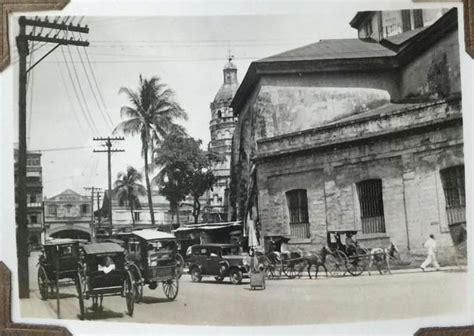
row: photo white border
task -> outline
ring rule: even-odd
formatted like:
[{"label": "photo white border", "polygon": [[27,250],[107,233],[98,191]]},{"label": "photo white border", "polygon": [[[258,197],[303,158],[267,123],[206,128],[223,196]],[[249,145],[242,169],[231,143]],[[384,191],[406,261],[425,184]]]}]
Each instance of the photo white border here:
[{"label": "photo white border", "polygon": [[[170,334],[195,335],[226,334],[230,335],[253,334],[291,335],[296,334],[318,334],[323,335],[352,334],[375,335],[379,334],[396,335],[413,335],[420,327],[465,325],[474,323],[474,291],[469,291],[470,309],[461,315],[361,323],[304,326],[242,327],[235,328],[229,327],[177,326],[169,325],[89,321],[85,322],[69,320],[21,318],[20,312],[16,269],[17,265],[15,235],[15,223],[14,204],[13,144],[18,140],[14,138],[14,112],[18,106],[13,97],[18,83],[15,68],[10,65],[0,76],[0,98],[1,104],[0,129],[0,185],[1,195],[0,210],[2,225],[0,232],[0,260],[4,262],[12,272],[12,319],[17,322],[66,326],[72,334],[77,335],[102,334],[100,335],[155,334],[166,335]],[[372,1],[344,0],[318,0],[294,1],[272,0],[222,0],[218,1],[182,0],[155,1],[119,0],[71,0],[70,4],[61,11],[36,12],[35,15],[81,15],[124,16],[193,15],[307,14],[322,5],[338,6],[346,2],[360,3],[360,10],[385,10],[405,8],[459,7],[459,39],[461,51],[461,75],[463,95],[464,151],[465,159],[467,205],[471,204],[473,188],[472,160],[474,133],[469,131],[474,126],[472,113],[473,101],[474,62],[465,52],[462,3],[445,2],[423,3],[406,0],[378,0]],[[468,257],[469,263],[468,278],[469,284],[474,284],[472,253],[473,231],[468,227]],[[473,206],[468,206],[466,217],[469,223],[473,217]],[[14,38],[10,35],[10,51],[12,56],[16,49]],[[10,15],[10,24],[18,15]]]}]

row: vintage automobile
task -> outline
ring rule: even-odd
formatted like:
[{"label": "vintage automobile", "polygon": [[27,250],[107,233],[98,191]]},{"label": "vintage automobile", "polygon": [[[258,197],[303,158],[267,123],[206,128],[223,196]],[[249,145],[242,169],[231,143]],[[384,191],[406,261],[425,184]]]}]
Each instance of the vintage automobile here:
[{"label": "vintage automobile", "polygon": [[216,281],[222,282],[225,277],[229,277],[232,284],[240,284],[244,276],[248,276],[250,259],[248,254],[244,254],[239,251],[239,246],[230,244],[202,244],[188,247],[186,259],[188,263],[191,277],[193,282],[200,282],[203,276],[214,276]]}]

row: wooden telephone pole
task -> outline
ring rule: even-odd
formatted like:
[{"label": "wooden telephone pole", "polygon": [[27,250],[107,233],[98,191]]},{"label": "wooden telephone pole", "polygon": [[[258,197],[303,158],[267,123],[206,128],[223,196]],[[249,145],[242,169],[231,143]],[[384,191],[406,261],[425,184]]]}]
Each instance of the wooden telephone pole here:
[{"label": "wooden telephone pole", "polygon": [[94,149],[93,152],[98,153],[107,153],[108,157],[108,189],[109,207],[108,211],[109,223],[109,237],[113,236],[112,235],[112,230],[113,226],[112,221],[112,189],[111,166],[111,153],[116,152],[123,152],[126,150],[120,149],[112,149],[112,141],[121,140],[125,139],[122,137],[94,137],[93,140],[96,141],[104,141],[103,146],[108,148],[104,150],[98,150]]},{"label": "wooden telephone pole", "polygon": [[[67,34],[70,32],[89,33],[89,27],[55,22],[49,22],[47,18],[43,20],[36,19],[34,20],[21,16],[19,20],[20,29],[19,34],[16,38],[16,42],[19,55],[19,137],[18,160],[18,183],[17,198],[18,202],[17,217],[17,231],[16,236],[17,242],[18,264],[19,294],[20,298],[29,298],[29,281],[28,260],[29,256],[28,245],[27,200],[27,189],[26,176],[27,159],[26,112],[26,94],[27,74],[45,58],[61,45],[89,46],[89,42],[80,40],[73,37],[69,39],[58,37],[61,32]],[[26,67],[26,57],[30,54],[29,45],[29,41],[34,41],[57,44],[28,69]],[[51,32],[44,36],[40,33],[35,36],[32,32],[28,34],[25,32],[27,27],[51,28],[51,31],[56,30],[54,35],[50,37]]]},{"label": "wooden telephone pole", "polygon": [[97,187],[92,186],[90,187],[85,187],[83,188],[87,191],[91,191],[91,222],[90,226],[91,232],[91,242],[95,242],[96,240],[96,231],[94,215],[94,210],[93,212],[94,206],[94,192],[97,192],[97,195],[99,195],[99,191],[102,189]]}]

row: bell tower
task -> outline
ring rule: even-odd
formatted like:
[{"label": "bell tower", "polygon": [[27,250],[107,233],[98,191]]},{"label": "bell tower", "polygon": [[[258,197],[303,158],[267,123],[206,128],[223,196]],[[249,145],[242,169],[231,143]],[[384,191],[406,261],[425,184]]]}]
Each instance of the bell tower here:
[{"label": "bell tower", "polygon": [[213,190],[208,192],[205,214],[209,222],[220,222],[227,221],[228,195],[228,190],[230,182],[230,166],[232,138],[237,119],[234,117],[232,108],[229,106],[239,86],[237,75],[237,68],[233,62],[233,58],[229,50],[228,60],[223,69],[223,82],[214,99],[210,104],[211,114],[210,128],[211,140],[208,147],[208,150],[219,154],[225,158],[225,161],[215,165],[213,169],[216,180]]}]

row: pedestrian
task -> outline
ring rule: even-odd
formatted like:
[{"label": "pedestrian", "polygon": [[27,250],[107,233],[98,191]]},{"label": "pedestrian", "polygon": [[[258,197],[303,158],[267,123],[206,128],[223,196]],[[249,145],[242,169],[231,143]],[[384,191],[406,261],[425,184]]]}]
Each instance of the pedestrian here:
[{"label": "pedestrian", "polygon": [[436,255],[437,251],[437,244],[436,242],[433,234],[432,233],[424,244],[424,246],[427,250],[427,257],[420,267],[424,272],[426,268],[428,265],[433,264],[437,272],[440,268],[439,264],[438,264]]}]

